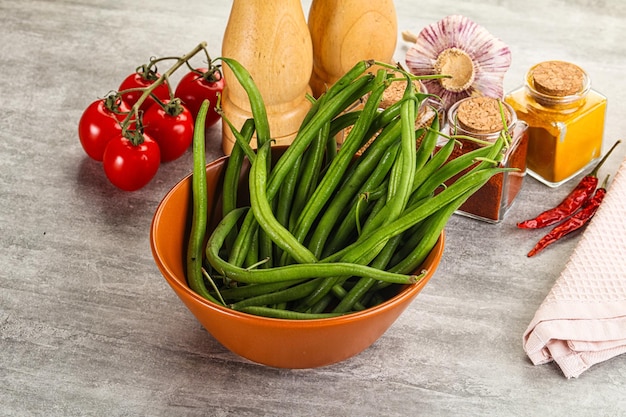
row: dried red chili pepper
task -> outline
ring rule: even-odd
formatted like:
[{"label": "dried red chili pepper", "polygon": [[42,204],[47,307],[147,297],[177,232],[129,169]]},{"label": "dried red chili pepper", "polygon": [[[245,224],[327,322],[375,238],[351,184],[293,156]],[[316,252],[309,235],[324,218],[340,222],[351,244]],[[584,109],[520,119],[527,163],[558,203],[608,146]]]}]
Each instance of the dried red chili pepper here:
[{"label": "dried red chili pepper", "polygon": [[552,229],[547,235],[543,237],[526,256],[531,257],[566,235],[580,228],[589,222],[598,209],[606,194],[606,185],[608,181],[608,175],[602,185],[597,189],[591,198],[586,201],[580,209],[572,216],[564,222]]},{"label": "dried red chili pepper", "polygon": [[537,229],[555,224],[569,217],[587,201],[593,194],[598,184],[597,172],[602,165],[621,140],[618,140],[589,174],[584,177],[580,182],[560,204],[553,208],[545,211],[534,218],[517,223],[517,228],[530,229]]}]

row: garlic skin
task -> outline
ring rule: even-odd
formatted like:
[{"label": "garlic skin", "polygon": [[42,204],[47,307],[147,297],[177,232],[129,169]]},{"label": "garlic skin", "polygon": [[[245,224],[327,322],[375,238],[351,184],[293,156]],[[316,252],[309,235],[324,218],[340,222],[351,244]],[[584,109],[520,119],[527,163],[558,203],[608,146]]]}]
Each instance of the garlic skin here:
[{"label": "garlic skin", "polygon": [[511,63],[511,53],[509,47],[503,42],[489,33],[486,29],[466,17],[459,15],[451,15],[424,28],[417,36],[415,42],[408,50],[406,56],[406,65],[412,73],[419,76],[432,75],[449,75],[449,78],[431,79],[422,80],[428,91],[440,97],[446,111],[456,102],[469,96],[485,96],[501,99],[503,95],[503,79]]}]

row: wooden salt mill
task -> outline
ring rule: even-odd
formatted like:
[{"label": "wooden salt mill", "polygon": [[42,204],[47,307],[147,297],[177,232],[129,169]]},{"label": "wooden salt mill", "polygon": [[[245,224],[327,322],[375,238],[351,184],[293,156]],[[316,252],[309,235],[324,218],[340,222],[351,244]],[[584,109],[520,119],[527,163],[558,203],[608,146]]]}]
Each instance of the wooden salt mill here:
[{"label": "wooden salt mill", "polygon": [[393,0],[313,0],[309,13],[308,21],[313,47],[313,71],[310,83],[314,96],[317,97],[360,60],[373,59],[391,64],[397,41],[397,17]]},{"label": "wooden salt mill", "polygon": [[[305,95],[312,92],[308,86],[312,70],[312,48],[310,35],[300,0],[234,0],[224,36],[222,47],[222,56],[236,59],[248,70],[259,89],[267,109],[271,135],[277,145],[289,145],[311,105]],[[252,118],[248,97],[226,64],[222,66],[226,85],[222,98],[222,106],[225,115],[239,130],[247,118]],[[231,153],[235,140],[228,125],[223,121],[223,150],[226,155]],[[253,139],[252,145],[257,146]]]}]

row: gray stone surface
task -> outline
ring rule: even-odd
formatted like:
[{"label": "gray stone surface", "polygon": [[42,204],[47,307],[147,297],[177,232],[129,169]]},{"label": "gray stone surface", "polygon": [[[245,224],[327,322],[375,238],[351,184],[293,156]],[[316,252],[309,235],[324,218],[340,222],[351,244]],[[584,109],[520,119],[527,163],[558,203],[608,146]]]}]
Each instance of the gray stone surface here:
[{"label": "gray stone surface", "polygon": [[[625,415],[626,357],[621,356],[593,367],[576,380],[566,380],[555,365],[532,366],[522,350],[521,335],[562,269],[578,238],[570,237],[534,259],[524,255],[542,233],[517,231],[513,223],[561,200],[567,189],[550,190],[528,177],[518,201],[502,224],[490,225],[455,216],[449,224],[444,259],[434,278],[415,302],[379,341],[360,355],[342,363],[315,370],[277,370],[250,363],[223,349],[194,319],[163,280],[152,259],[148,239],[150,221],[157,204],[170,187],[191,170],[191,154],[162,166],[154,181],[139,192],[125,193],[114,189],[105,178],[100,165],[87,159],[78,142],[76,125],[85,106],[117,87],[124,77],[151,56],[180,55],[206,39],[213,54],[218,56],[231,2],[153,0],[148,2],[0,0],[0,347],[0,416],[265,416],[546,415]],[[511,46],[514,61],[505,81],[507,91],[518,86],[528,66],[544,59],[563,59],[578,63],[591,74],[594,87],[609,97],[606,125],[607,146],[626,131],[626,57],[626,7],[618,0],[597,1],[527,0],[475,0],[448,2],[396,0],[400,29],[416,30],[451,13],[463,14],[481,23]],[[209,160],[221,155],[219,126],[210,132]],[[626,151],[624,146],[608,161],[604,171],[613,173]],[[398,43],[397,60],[402,60],[406,45]]]}]

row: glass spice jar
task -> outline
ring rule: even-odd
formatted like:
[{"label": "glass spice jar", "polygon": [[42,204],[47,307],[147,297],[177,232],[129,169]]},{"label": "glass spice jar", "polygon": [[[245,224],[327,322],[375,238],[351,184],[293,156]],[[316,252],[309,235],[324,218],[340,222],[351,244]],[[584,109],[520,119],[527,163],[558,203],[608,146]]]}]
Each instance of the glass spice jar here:
[{"label": "glass spice jar", "polygon": [[589,76],[579,67],[571,63],[560,61],[546,61],[535,65],[526,74],[525,85],[507,94],[505,100],[516,111],[518,118],[525,121],[529,126],[529,138],[527,162],[529,174],[550,187],[557,187],[576,176],[590,166],[601,154],[607,98],[592,89]]},{"label": "glass spice jar", "polygon": [[[509,145],[505,150],[503,157],[499,163],[499,167],[517,169],[494,175],[491,179],[463,203],[456,213],[491,223],[497,223],[503,220],[506,213],[512,205],[521,188],[526,171],[526,163],[528,140],[528,127],[525,122],[518,120],[513,108],[497,99],[489,97],[469,97],[454,104],[448,111],[448,130],[451,135],[456,135],[461,146],[456,146],[450,158],[455,158],[483,146],[485,142],[493,143],[499,136],[505,127],[502,122],[502,109],[506,118],[506,125],[511,139]],[[448,180],[448,186],[469,169]],[[480,140],[474,142],[471,138]]]}]

